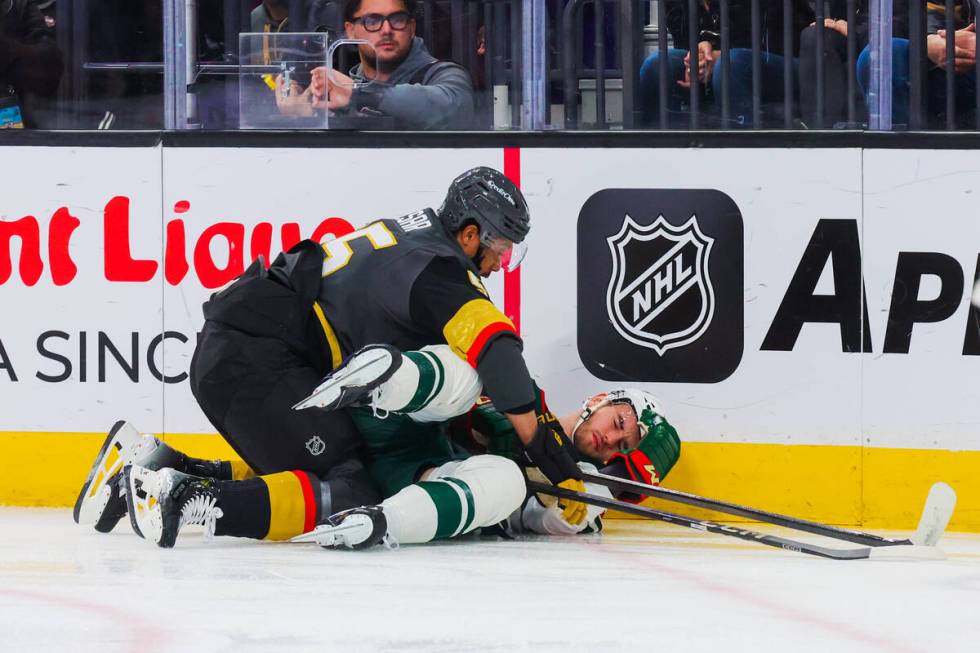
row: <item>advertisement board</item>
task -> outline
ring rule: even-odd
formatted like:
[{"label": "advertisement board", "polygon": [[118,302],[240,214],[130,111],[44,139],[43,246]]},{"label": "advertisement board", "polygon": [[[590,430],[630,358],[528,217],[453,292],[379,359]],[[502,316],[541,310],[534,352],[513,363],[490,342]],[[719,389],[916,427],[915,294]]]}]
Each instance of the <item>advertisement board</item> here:
[{"label": "advertisement board", "polygon": [[[5,473],[14,474],[17,459],[37,448],[55,454],[68,471],[59,486],[19,476],[27,486],[0,492],[0,502],[45,505],[68,504],[101,436],[117,418],[176,441],[214,431],[191,397],[186,374],[202,319],[201,304],[259,255],[267,260],[304,237],[324,241],[370,221],[439,205],[453,176],[474,165],[490,165],[518,176],[533,215],[528,257],[518,277],[490,279],[490,294],[520,324],[530,369],[558,413],[573,410],[589,393],[634,384],[657,394],[684,439],[684,454],[667,485],[830,521],[903,526],[931,480],[961,480],[968,500],[977,494],[969,471],[980,461],[980,421],[970,397],[980,348],[980,317],[967,300],[978,270],[980,228],[969,219],[980,176],[969,152],[865,151],[858,149],[665,149],[561,148],[411,149],[160,147],[136,148],[14,148],[21,182],[5,178],[0,196],[0,384],[4,413],[0,431]],[[979,512],[971,508],[954,516],[954,526],[980,528]],[[212,435],[202,450],[222,455]]]}]

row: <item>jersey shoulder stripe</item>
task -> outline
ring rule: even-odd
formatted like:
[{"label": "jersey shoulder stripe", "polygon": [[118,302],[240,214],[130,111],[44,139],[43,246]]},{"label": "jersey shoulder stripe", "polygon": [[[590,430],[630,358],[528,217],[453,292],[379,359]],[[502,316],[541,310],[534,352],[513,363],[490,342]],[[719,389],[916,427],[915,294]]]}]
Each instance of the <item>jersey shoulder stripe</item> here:
[{"label": "jersey shoulder stripe", "polygon": [[474,299],[464,303],[443,327],[443,334],[451,350],[475,368],[482,352],[493,336],[503,332],[516,333],[514,325],[493,303],[486,299]]}]

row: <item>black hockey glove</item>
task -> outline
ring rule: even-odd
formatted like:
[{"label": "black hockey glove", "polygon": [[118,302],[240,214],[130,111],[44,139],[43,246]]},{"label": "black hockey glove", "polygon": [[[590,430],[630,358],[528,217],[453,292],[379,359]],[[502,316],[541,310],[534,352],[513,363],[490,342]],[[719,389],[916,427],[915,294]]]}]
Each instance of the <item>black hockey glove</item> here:
[{"label": "black hockey glove", "polygon": [[553,485],[558,485],[569,479],[581,479],[581,473],[571,453],[573,447],[556,418],[549,412],[544,412],[538,416],[538,427],[534,438],[524,448],[525,455],[530,460],[531,464],[538,467],[541,472]]}]

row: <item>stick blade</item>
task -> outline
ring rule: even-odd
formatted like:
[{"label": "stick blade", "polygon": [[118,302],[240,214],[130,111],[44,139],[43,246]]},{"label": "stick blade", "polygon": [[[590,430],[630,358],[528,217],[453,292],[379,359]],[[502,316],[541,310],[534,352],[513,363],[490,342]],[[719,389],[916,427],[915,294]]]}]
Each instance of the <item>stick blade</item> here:
[{"label": "stick blade", "polygon": [[954,490],[947,484],[943,482],[937,482],[931,488],[916,530],[910,539],[913,544],[922,547],[935,547],[939,541],[949,522],[955,507],[957,498]]},{"label": "stick blade", "polygon": [[875,547],[871,548],[868,557],[872,560],[885,560],[904,561],[927,560],[943,560],[947,558],[942,548],[932,545],[913,545],[902,545]]}]

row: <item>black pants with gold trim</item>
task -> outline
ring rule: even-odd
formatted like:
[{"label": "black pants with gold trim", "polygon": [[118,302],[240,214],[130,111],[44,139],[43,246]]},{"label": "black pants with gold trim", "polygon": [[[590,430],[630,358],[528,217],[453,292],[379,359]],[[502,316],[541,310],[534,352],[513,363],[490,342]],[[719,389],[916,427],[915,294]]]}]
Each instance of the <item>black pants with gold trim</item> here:
[{"label": "black pants with gold trim", "polygon": [[[260,475],[293,470],[305,470],[323,479],[332,476],[331,470],[355,457],[361,438],[346,410],[328,412],[318,409],[292,410],[292,406],[307,395],[321,381],[321,374],[284,342],[275,338],[254,336],[209,320],[201,333],[191,365],[190,374],[191,390],[208,419],[249,466]],[[366,504],[378,496],[367,480],[371,492],[364,491]],[[365,474],[361,465],[349,466],[353,474]],[[361,479],[354,479],[359,488]]]}]

